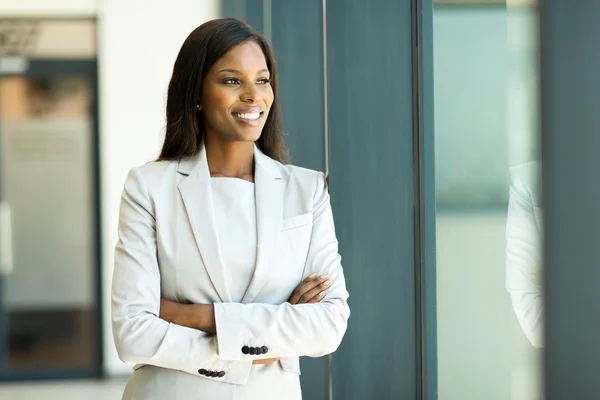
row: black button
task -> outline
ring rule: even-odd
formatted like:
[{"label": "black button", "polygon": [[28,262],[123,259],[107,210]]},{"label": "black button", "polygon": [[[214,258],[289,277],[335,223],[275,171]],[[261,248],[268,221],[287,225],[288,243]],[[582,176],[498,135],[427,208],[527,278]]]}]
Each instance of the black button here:
[{"label": "black button", "polygon": [[257,347],[256,350],[256,355],[260,355],[264,353],[263,352],[261,347]]},{"label": "black button", "polygon": [[249,354],[250,352],[250,348],[247,346],[243,346],[241,351],[242,351],[243,354]]},{"label": "black button", "polygon": [[201,369],[197,372],[199,372],[199,374],[204,375],[206,375],[207,371],[206,369]]},{"label": "black button", "polygon": [[262,354],[267,354],[268,352],[268,347],[266,346],[262,346]]},{"label": "black button", "polygon": [[212,371],[210,375],[210,376],[214,378],[218,376],[219,374],[219,372],[217,371]]},{"label": "black button", "polygon": [[220,371],[222,372],[219,372],[218,377],[221,378],[224,376],[225,376],[225,372],[224,371]]},{"label": "black button", "polygon": [[251,347],[250,350],[250,354],[252,355],[256,355],[257,353],[257,349],[255,347]]}]

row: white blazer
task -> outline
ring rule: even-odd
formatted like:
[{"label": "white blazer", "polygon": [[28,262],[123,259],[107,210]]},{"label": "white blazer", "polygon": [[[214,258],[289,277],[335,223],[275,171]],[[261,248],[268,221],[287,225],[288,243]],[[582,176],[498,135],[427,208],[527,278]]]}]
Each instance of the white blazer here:
[{"label": "white blazer", "polygon": [[[254,275],[241,303],[233,303],[224,275],[213,208],[209,169],[204,148],[195,156],[179,161],[151,162],[130,171],[122,196],[112,292],[112,317],[114,338],[119,356],[123,361],[136,365],[123,399],[187,399],[300,399],[299,356],[321,356],[334,352],[341,343],[350,313],[328,192],[323,173],[281,164],[266,156],[255,147],[255,190],[257,214],[257,257]],[[214,303],[217,333],[213,335],[167,322],[159,318],[160,297],[183,303]],[[333,283],[321,303],[292,305],[286,301],[298,284],[313,272],[329,275]],[[268,353],[260,356],[246,354],[241,350],[245,347],[268,347]],[[254,359],[283,357],[279,363],[252,365]],[[218,372],[222,377],[205,377],[199,370]]]},{"label": "white blazer", "polygon": [[527,338],[534,347],[543,347],[543,304],[542,239],[543,227],[540,178],[540,163],[534,161],[511,168],[511,183],[507,218],[506,239],[506,286],[511,298],[512,304],[519,323]]}]

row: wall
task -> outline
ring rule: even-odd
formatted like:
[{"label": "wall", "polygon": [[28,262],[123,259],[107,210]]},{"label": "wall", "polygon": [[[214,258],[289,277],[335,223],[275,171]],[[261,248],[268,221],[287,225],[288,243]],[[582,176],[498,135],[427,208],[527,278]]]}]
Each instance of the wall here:
[{"label": "wall", "polygon": [[181,45],[189,33],[200,24],[219,15],[220,9],[218,0],[144,0],[98,0],[99,39],[100,110],[102,209],[103,248],[104,322],[105,368],[110,375],[130,371],[117,357],[112,340],[110,318],[110,288],[114,246],[116,242],[119,203],[124,181],[130,168],[146,162],[156,157],[160,148],[164,125],[166,91],[175,59]]},{"label": "wall", "polygon": [[[326,16],[329,164],[331,203],[336,220],[336,228],[352,313],[343,343],[333,355],[333,398],[346,400],[389,399],[414,399],[418,397],[418,361],[415,295],[415,205],[413,119],[414,115],[412,41],[413,22],[411,2],[390,0],[373,2],[361,0],[327,0]],[[423,14],[427,13],[426,5],[431,2],[423,1]]]}]

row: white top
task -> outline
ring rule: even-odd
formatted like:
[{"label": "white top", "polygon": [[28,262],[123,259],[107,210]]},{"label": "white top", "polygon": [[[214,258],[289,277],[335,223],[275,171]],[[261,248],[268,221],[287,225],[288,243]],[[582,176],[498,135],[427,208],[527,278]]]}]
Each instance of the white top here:
[{"label": "white top", "polygon": [[232,297],[233,302],[240,303],[250,283],[256,264],[257,231],[254,183],[242,179],[234,178],[219,177],[211,179],[211,183],[215,216],[222,261],[225,271],[224,275]]}]

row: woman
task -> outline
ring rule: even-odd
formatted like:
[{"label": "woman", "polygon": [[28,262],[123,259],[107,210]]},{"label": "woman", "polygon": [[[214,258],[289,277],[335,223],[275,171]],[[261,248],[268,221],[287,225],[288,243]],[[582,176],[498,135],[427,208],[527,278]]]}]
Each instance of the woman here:
[{"label": "woman", "polygon": [[121,205],[112,294],[112,318],[115,343],[121,359],[136,366],[125,390],[123,399],[279,399],[301,399],[299,356],[323,356],[337,350],[346,329],[349,312],[346,291],[325,177],[317,172],[288,165],[278,97],[276,64],[270,45],[247,25],[233,18],[206,22],[191,33],[179,52],[168,91],[166,136],[159,160],[131,170],[125,184]]}]

